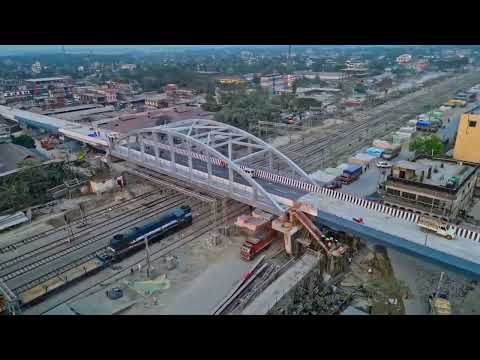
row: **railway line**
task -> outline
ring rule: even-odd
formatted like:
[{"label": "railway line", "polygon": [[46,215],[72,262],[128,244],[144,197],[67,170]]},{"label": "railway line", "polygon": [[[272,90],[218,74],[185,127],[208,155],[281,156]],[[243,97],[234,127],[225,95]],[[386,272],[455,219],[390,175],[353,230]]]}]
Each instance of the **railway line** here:
[{"label": "railway line", "polygon": [[[0,263],[0,278],[4,277],[4,271],[14,265],[38,255],[43,254],[49,251],[56,249],[65,245],[67,246],[72,242],[82,240],[82,236],[88,235],[92,232],[110,225],[114,225],[122,220],[129,221],[128,217],[135,216],[139,209],[151,208],[171,198],[167,197],[159,197],[148,203],[141,204],[133,209],[130,209],[119,215],[113,218],[108,218],[99,222],[95,223],[88,227],[81,228],[77,232],[73,234],[75,239],[71,242],[71,234],[64,235],[60,235],[60,237],[40,246],[25,252],[20,255],[14,257]],[[174,195],[177,197],[180,195]]]},{"label": "railway line", "polygon": [[[52,270],[38,276],[32,278],[25,282],[23,282],[16,286],[11,286],[11,289],[16,293],[25,291],[30,289],[36,285],[40,283],[44,282],[59,274],[64,273],[77,265],[83,263],[100,255],[103,255],[108,245],[104,243],[94,247],[88,248],[86,250],[82,255],[77,257],[73,260],[69,262],[64,263],[57,267]],[[186,202],[179,202],[165,210],[168,210],[174,207],[182,205]],[[127,229],[130,227],[126,227],[117,230]],[[156,214],[149,218],[155,217],[158,213]],[[108,238],[113,234],[109,234],[110,236],[107,236]],[[143,219],[143,221],[147,219]]]},{"label": "railway line", "polygon": [[[194,217],[194,223],[179,234],[172,234],[159,242],[150,246],[150,261],[155,261],[177,249],[199,238],[225,223],[229,219],[240,214],[246,210],[247,206],[236,202],[222,217],[213,222],[211,220],[211,209],[205,204],[201,208],[202,211]],[[60,302],[55,302],[42,311],[43,313],[57,306],[67,302],[107,282],[116,281],[128,276],[131,268],[135,267],[139,264],[145,264],[145,259],[143,254],[136,253],[121,262],[121,264],[124,269],[112,274],[106,276],[96,275],[102,277],[98,281],[84,286],[78,291],[74,291],[74,295],[69,295],[65,298],[62,298]],[[18,294],[24,305],[32,303],[36,303],[49,293],[50,291],[41,286],[53,277],[58,276],[57,274],[51,274],[48,276],[43,276],[22,287],[13,288],[13,291]],[[87,255],[85,257],[65,266],[65,268],[58,270],[64,272],[73,268],[82,266],[82,264],[96,257],[99,253],[98,251]]]},{"label": "railway line", "polygon": [[[58,268],[62,268],[65,263],[66,256],[75,256],[75,260],[81,258],[85,252],[91,254],[106,248],[109,239],[113,236],[112,229],[110,229],[92,237],[87,238],[85,241],[75,245],[48,255],[39,259],[35,258],[34,261],[20,267],[2,276],[2,280],[10,287],[14,290],[20,285],[31,280],[31,273],[34,272],[34,277],[38,274],[47,273],[58,272]],[[114,233],[128,229],[145,221],[155,217],[160,213],[177,206],[183,205],[188,199],[181,197],[177,200],[169,201],[165,204],[163,201],[161,206],[156,208],[145,213],[141,216],[124,223],[114,228]],[[85,249],[84,253],[76,256],[79,251]]]},{"label": "railway line", "polygon": [[[111,212],[131,205],[137,202],[145,199],[158,193],[157,191],[149,191],[151,192],[144,193],[135,197],[124,201],[120,203],[108,205],[100,209],[91,212],[82,217],[75,218],[70,223],[70,227],[75,226],[81,226],[90,220]],[[24,246],[53,234],[63,232],[68,233],[68,226],[64,224],[64,226],[47,230],[0,247],[0,254],[5,254],[9,252],[15,251]]]},{"label": "railway line", "polygon": [[[366,145],[375,137],[381,136],[404,123],[404,116],[416,115],[420,112],[422,107],[433,103],[440,104],[455,90],[477,83],[480,79],[480,72],[476,72],[473,76],[469,74],[449,79],[435,85],[434,89],[423,89],[405,96],[392,102],[382,104],[371,111],[369,115],[362,113],[352,122],[342,126],[334,132],[319,136],[311,135],[293,144],[280,146],[279,150],[302,167],[306,172],[311,172],[339,157],[352,152]],[[266,166],[266,162],[262,158],[251,165],[262,167]],[[382,116],[381,112],[389,112]],[[411,101],[415,101],[412,107]],[[282,169],[281,165],[277,168]]]}]

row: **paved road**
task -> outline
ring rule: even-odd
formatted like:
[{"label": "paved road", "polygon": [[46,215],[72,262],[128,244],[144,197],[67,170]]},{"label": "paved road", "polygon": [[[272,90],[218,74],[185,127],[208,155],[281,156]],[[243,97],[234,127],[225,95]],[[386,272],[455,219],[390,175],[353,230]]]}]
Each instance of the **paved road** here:
[{"label": "paved road", "polygon": [[[318,221],[335,229],[356,235],[367,241],[380,243],[388,247],[393,247],[409,253],[418,257],[441,264],[446,264],[466,275],[480,277],[480,244],[463,238],[458,238],[453,241],[449,241],[444,238],[432,233],[425,233],[414,223],[368,209],[320,194],[310,194],[300,199],[302,203],[311,204],[318,209]],[[366,225],[358,225],[352,221],[352,217],[362,217]]]}]

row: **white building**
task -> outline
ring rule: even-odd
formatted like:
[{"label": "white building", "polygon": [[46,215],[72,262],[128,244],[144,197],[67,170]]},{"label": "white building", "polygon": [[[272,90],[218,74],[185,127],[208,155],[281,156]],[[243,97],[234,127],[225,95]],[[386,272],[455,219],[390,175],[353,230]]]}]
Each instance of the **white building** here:
[{"label": "white building", "polygon": [[39,61],[36,61],[31,67],[32,73],[37,74],[41,73],[41,65]]},{"label": "white building", "polygon": [[123,64],[119,67],[123,70],[125,70],[132,71],[136,69],[136,64]]},{"label": "white building", "polygon": [[401,55],[396,58],[396,62],[399,64],[406,64],[411,62],[412,58],[413,57],[409,54],[405,54]]}]

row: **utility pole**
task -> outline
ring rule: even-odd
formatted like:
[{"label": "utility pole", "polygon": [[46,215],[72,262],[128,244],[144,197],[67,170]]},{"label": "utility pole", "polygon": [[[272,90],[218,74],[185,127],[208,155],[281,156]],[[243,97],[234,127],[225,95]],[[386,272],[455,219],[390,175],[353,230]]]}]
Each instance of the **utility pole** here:
[{"label": "utility pole", "polygon": [[441,272],[440,278],[438,283],[437,286],[435,296],[437,296],[439,292],[441,284],[442,281],[445,273],[443,272]]},{"label": "utility pole", "polygon": [[149,249],[148,238],[146,235],[144,239],[145,243],[146,256],[147,272],[147,278],[150,279],[151,266],[150,265],[150,254]]}]

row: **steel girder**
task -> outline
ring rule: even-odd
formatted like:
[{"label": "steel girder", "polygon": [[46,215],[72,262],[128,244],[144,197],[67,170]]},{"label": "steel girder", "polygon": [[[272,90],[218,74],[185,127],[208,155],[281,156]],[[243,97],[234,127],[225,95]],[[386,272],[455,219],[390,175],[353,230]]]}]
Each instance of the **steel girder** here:
[{"label": "steel girder", "polygon": [[[127,139],[127,150],[132,146],[130,140],[133,136],[136,139],[134,145],[141,153],[141,161],[145,162],[145,146],[153,147],[157,159],[159,155],[160,148],[170,153],[169,160],[171,164],[171,171],[175,172],[176,161],[175,159],[180,149],[188,159],[188,166],[191,177],[192,169],[192,152],[199,153],[206,155],[209,179],[211,175],[212,160],[220,160],[229,171],[228,178],[231,187],[234,180],[234,173],[238,174],[252,187],[254,196],[261,194],[279,212],[284,212],[284,208],[267,192],[261,184],[244,171],[248,165],[248,161],[262,156],[267,157],[271,170],[274,157],[286,163],[293,173],[301,177],[304,182],[314,184],[307,174],[292,161],[276,149],[253,135],[235,127],[211,120],[203,119],[189,119],[155,127],[135,130],[124,136],[114,140],[109,144],[112,152]],[[180,143],[175,143],[180,138]]]}]

